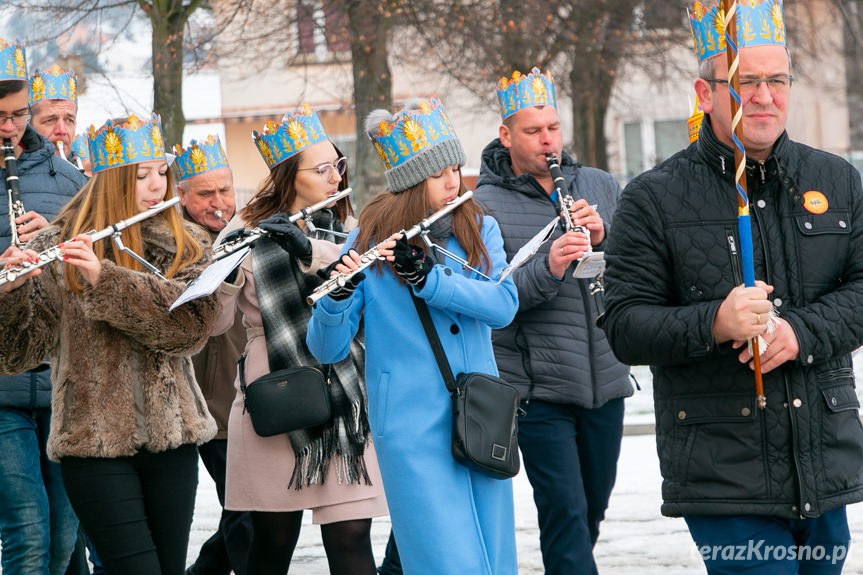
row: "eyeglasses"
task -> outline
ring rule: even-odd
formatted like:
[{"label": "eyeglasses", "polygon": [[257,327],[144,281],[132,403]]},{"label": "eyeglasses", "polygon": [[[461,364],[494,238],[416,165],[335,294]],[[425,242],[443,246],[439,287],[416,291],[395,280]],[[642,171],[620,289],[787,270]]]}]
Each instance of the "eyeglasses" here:
[{"label": "eyeglasses", "polygon": [[340,157],[334,164],[326,163],[310,168],[298,168],[299,171],[313,170],[317,171],[320,176],[326,180],[329,180],[333,178],[334,171],[338,173],[339,177],[345,174],[347,167],[347,159],[344,157]]},{"label": "eyeglasses", "polygon": [[[772,94],[783,92],[791,86],[794,79],[793,76],[788,75],[786,76],[779,76],[764,78],[740,78],[740,89],[741,95],[750,95],[758,91],[762,83],[765,83]],[[716,83],[728,85],[730,81],[723,79],[704,79],[710,83]]]},{"label": "eyeglasses", "polygon": [[0,127],[6,124],[7,120],[11,120],[16,127],[20,127],[26,124],[30,120],[31,116],[31,112],[27,112],[22,114],[17,114],[6,116],[0,115]]}]

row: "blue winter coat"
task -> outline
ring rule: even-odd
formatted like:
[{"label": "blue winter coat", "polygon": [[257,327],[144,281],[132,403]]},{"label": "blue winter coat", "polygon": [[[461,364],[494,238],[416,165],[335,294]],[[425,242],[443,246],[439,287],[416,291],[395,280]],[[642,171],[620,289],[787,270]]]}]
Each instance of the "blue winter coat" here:
[{"label": "blue winter coat", "polygon": [[[70,163],[54,155],[54,145],[28,125],[21,142],[25,150],[17,160],[20,197],[26,211],[36,211],[49,221],[53,220],[61,210],[86,182],[86,178]],[[0,377],[0,407],[9,407],[29,409],[50,407],[51,401],[50,373],[47,363],[36,369],[14,376]],[[11,235],[8,198],[4,198],[0,203],[0,254],[11,245]],[[6,171],[0,167],[0,178],[5,192],[6,180]]]},{"label": "blue winter coat", "polygon": [[[346,357],[350,342],[364,318],[366,350],[366,375],[370,423],[404,572],[412,575],[462,573],[474,575],[515,575],[517,571],[511,480],[497,480],[467,469],[452,458],[450,447],[452,417],[448,393],[406,285],[400,284],[387,265],[381,273],[371,269],[351,297],[340,302],[326,296],[314,308],[307,335],[307,346],[321,362],[330,363]],[[448,260],[432,269],[422,290],[414,292],[425,300],[454,373],[474,371],[498,374],[491,343],[491,329],[507,326],[518,309],[517,291],[510,277],[498,286]],[[495,281],[507,263],[498,224],[492,217],[485,217],[481,235],[492,262]],[[444,247],[464,258],[464,251],[454,237]],[[351,245],[355,231],[345,245]]]}]

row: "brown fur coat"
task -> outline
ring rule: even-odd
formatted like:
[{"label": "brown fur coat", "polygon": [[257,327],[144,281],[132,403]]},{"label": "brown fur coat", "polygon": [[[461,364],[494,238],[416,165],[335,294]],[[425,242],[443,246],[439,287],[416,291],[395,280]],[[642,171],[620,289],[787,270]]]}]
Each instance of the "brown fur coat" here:
[{"label": "brown fur coat", "polygon": [[[79,296],[65,288],[62,265],[53,264],[12,292],[0,296],[0,374],[17,373],[37,365],[49,355],[52,369],[52,421],[47,453],[54,461],[66,456],[91,457],[116,457],[133,455],[142,448],[156,453],[190,443],[201,444],[216,434],[216,423],[210,415],[195,379],[190,357],[203,347],[219,311],[218,296],[204,297],[185,304],[168,313],[169,306],[185,290],[186,282],[198,276],[210,261],[208,248],[203,258],[165,282],[149,272],[135,272],[103,258],[101,277],[95,289],[87,284]],[[177,247],[163,218],[157,216],[141,223],[145,244],[145,258],[163,272],[169,268]],[[44,229],[28,247],[40,251],[59,242],[59,230],[54,226]],[[209,240],[197,227],[185,224],[202,246],[209,247]]]}]

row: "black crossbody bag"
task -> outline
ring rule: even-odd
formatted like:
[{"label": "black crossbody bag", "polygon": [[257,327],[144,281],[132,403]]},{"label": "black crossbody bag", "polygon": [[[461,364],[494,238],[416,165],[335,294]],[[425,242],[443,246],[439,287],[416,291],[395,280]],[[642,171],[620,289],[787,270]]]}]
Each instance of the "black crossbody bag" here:
[{"label": "black crossbody bag", "polygon": [[410,290],[411,295],[447,388],[450,393],[453,419],[451,445],[453,457],[460,463],[497,479],[508,479],[518,474],[520,467],[517,442],[517,420],[520,400],[518,391],[499,377],[477,372],[460,373],[454,381],[451,368],[425,302]]},{"label": "black crossbody bag", "polygon": [[332,413],[327,374],[315,367],[301,367],[284,369],[264,375],[246,385],[244,372],[245,354],[238,361],[240,387],[244,397],[244,410],[248,411],[256,434],[265,437],[276,435],[324,424],[331,419]]}]

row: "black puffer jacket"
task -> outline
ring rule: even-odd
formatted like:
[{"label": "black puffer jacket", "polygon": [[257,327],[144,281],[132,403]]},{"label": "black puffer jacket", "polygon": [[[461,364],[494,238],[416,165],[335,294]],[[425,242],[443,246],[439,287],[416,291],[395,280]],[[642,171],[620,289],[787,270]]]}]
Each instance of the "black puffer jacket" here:
[{"label": "black puffer jacket", "polygon": [[[530,392],[532,397],[550,402],[596,408],[613,399],[631,396],[633,392],[628,376],[629,368],[617,361],[610,349],[603,332],[593,324],[597,313],[595,303],[588,291],[589,279],[573,279],[571,267],[561,282],[552,275],[547,266],[547,254],[552,241],[564,233],[559,225],[551,239],[540,248],[537,254],[513,275],[519,296],[519,311],[510,326],[493,332],[495,357],[502,377],[519,389],[523,398]],[[508,259],[558,214],[558,209],[545,191],[531,175],[514,177],[509,152],[496,138],[483,152],[482,165],[476,191],[477,200],[500,224]],[[606,225],[606,235],[621,189],[609,174],[600,170],[579,166],[565,152],[560,164],[573,198],[585,198],[589,204],[595,204]],[[603,243],[594,249],[603,249]]]},{"label": "black puffer jacket", "polygon": [[[716,345],[711,332],[714,317],[723,298],[741,282],[732,152],[717,140],[706,119],[698,142],[632,181],[624,191],[606,251],[607,313],[602,324],[619,359],[630,364],[651,364],[654,377],[657,444],[663,478],[663,514],[759,514],[789,518],[814,517],[839,506],[863,500],[863,430],[859,419],[850,352],[863,343],[863,199],[860,174],[842,159],[780,137],[770,158],[763,163],[749,162],[748,176],[756,277],[776,286],[771,298],[781,316],[792,325],[800,346],[799,358],[764,375],[767,409],[756,408],[753,372],[739,361],[730,343]],[[804,193],[821,192],[828,202],[824,213],[813,213],[804,207]]]}]

